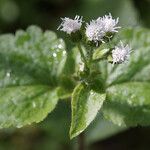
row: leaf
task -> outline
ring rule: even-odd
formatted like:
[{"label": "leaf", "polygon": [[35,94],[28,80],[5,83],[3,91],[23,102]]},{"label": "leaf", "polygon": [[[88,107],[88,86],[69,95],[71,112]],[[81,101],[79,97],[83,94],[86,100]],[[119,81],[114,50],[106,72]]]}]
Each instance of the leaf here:
[{"label": "leaf", "polygon": [[0,128],[17,127],[21,127],[32,123],[35,122],[37,123],[43,120],[55,107],[57,103],[58,99],[57,93],[57,89],[51,90],[49,86],[38,85],[34,85],[28,86],[9,87],[7,88],[2,88],[0,91]]},{"label": "leaf", "polygon": [[[149,93],[150,89],[150,82],[149,84],[150,78],[149,74],[150,72],[150,36],[150,30],[142,28],[135,28],[133,29],[125,29],[121,31],[119,35],[120,39],[124,41],[124,43],[129,43],[133,51],[132,52],[129,60],[130,61],[123,64],[117,65],[111,66],[113,65],[105,65],[105,69],[102,69],[105,74],[107,75],[106,80],[106,84],[107,88],[106,91],[107,93],[106,100],[103,106],[104,106],[102,110],[103,110],[104,117],[116,124],[119,125],[127,126],[144,125],[150,125],[149,117],[150,105]],[[113,40],[118,42],[117,38]],[[101,68],[104,66],[102,63]]]},{"label": "leaf", "polygon": [[102,106],[103,102],[105,99],[105,94],[103,93],[98,93],[92,90],[88,87],[81,84],[79,84],[75,89],[72,96],[72,105],[71,103],[72,109],[72,119],[71,124],[70,135],[71,139],[76,136],[80,134],[93,120],[97,114],[99,110]]},{"label": "leaf", "polygon": [[[143,84],[141,82],[150,80],[149,73],[148,75],[149,69],[150,59],[150,50],[149,46],[150,40],[149,36],[150,31],[146,29],[137,28],[133,29],[126,29],[121,31],[119,35],[119,36],[113,40],[116,44],[118,41],[118,37],[125,43],[129,43],[130,44],[133,51],[131,55],[130,61],[120,65],[108,65],[107,61],[103,61],[99,64],[101,75],[101,80],[106,82],[104,87],[106,88],[106,91],[112,86],[125,83],[126,82],[132,82],[130,83],[137,81],[141,83],[139,84]],[[85,119],[80,119],[79,115],[78,114],[75,120],[74,115],[72,115],[72,123],[74,118],[76,125],[74,122],[74,127],[70,130],[72,130],[71,136],[75,133],[81,132],[83,131],[79,129],[81,129],[85,126],[84,130],[86,128],[85,117],[82,117]],[[104,112],[104,116],[108,119],[112,121],[114,119],[114,123],[119,124],[115,119],[111,117],[111,111],[115,111],[112,113],[116,114],[115,109],[119,109],[121,107],[117,107],[107,113],[107,117]],[[107,101],[104,106],[103,110],[107,110],[107,105],[109,105],[109,96],[107,100]],[[76,114],[75,113],[78,109],[76,111],[74,107],[72,109],[72,113]],[[122,115],[122,119],[124,119],[124,116],[127,117],[127,115],[125,112],[123,117]],[[81,109],[82,114],[84,113],[84,109]],[[84,120],[84,122],[80,123],[80,120]],[[99,90],[95,90],[99,92],[100,88],[99,86]],[[96,52],[94,56],[97,56]],[[126,101],[126,97],[122,97],[125,99]],[[140,100],[138,98],[138,100],[140,104]],[[115,101],[111,103],[112,104],[116,102]],[[98,85],[103,85],[101,84],[95,84]],[[81,95],[84,96],[83,92]],[[131,92],[134,94],[134,91]],[[141,75],[143,75],[142,79]],[[83,97],[83,99],[87,99],[85,98]],[[87,92],[89,92],[88,89]],[[74,135],[75,136],[79,134]],[[139,41],[141,42],[136,42]],[[76,103],[78,102],[77,100]]]},{"label": "leaf", "polygon": [[107,138],[112,136],[120,132],[122,132],[128,128],[122,126],[118,126],[109,121],[104,118],[103,118],[101,113],[99,113],[96,118],[93,122],[89,129],[87,130],[86,135],[86,143],[88,143],[88,145],[99,141],[107,139]]},{"label": "leaf", "polygon": [[127,83],[125,83],[109,87],[107,90],[107,95],[106,100],[104,104],[103,111],[105,117],[110,120],[114,123],[119,125],[126,126],[146,125],[149,125],[150,123],[150,83],[129,82]]},{"label": "leaf", "polygon": [[[41,83],[53,85],[59,84],[57,83],[58,78],[61,74],[66,58],[65,46],[63,40],[61,39],[57,39],[56,35],[52,32],[47,30],[44,34],[39,27],[32,26],[28,28],[26,32],[24,31],[17,31],[15,36],[11,35],[2,35],[0,38],[0,58],[1,64],[0,69],[4,72],[12,72],[15,76],[19,76],[22,77],[18,80],[16,79],[18,83],[16,84],[20,84],[20,82],[26,78],[26,83],[29,80],[30,83]],[[13,76],[14,80],[10,80],[15,82],[15,77],[14,78]],[[14,83],[8,83],[12,85]],[[5,66],[5,71],[4,69]]]},{"label": "leaf", "polygon": [[107,48],[103,49],[97,48],[99,49],[96,49],[93,55],[93,60],[99,60],[104,58],[109,51],[109,49],[105,49]]},{"label": "leaf", "polygon": [[108,86],[109,85],[112,85],[124,82],[131,81],[141,81],[145,80],[145,75],[147,79],[147,73],[139,79],[136,78],[137,74],[142,73],[149,64],[150,66],[150,44],[149,46],[150,40],[150,30],[146,29],[136,28],[134,30],[130,29],[123,30],[120,34],[120,38],[124,40],[125,43],[129,43],[130,47],[131,45],[132,51],[131,56],[129,62],[127,62],[123,64],[118,65],[112,68],[112,66],[111,64],[112,71],[110,72],[106,82]]},{"label": "leaf", "polygon": [[[0,37],[0,104],[0,127],[21,126],[34,122],[38,122],[42,120],[46,117],[48,113],[52,111],[55,107],[59,98],[59,97],[63,97],[67,94],[64,92],[59,92],[61,87],[61,83],[60,78],[63,72],[67,57],[65,49],[65,45],[62,39],[58,39],[54,32],[48,31],[43,32],[39,27],[34,26],[30,26],[26,31],[20,30],[15,33],[15,35],[10,34],[2,35]],[[36,105],[36,108],[33,107]]]}]

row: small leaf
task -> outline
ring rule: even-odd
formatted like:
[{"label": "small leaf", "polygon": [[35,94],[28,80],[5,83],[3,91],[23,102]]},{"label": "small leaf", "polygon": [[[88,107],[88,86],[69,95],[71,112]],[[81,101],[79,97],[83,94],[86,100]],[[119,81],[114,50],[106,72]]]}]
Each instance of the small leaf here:
[{"label": "small leaf", "polygon": [[106,49],[96,49],[93,55],[93,60],[98,60],[103,59],[110,50],[105,48]]},{"label": "small leaf", "polygon": [[103,112],[106,119],[110,120],[114,123],[118,125],[127,126],[145,125],[149,125],[150,123],[150,83],[138,82],[128,82],[130,83],[125,83],[112,86],[107,89],[107,95],[106,100],[103,107]]},{"label": "small leaf", "polygon": [[72,96],[72,105],[71,103],[72,109],[72,120],[71,124],[70,135],[71,139],[75,137],[85,130],[88,125],[93,121],[96,115],[102,106],[103,103],[105,99],[105,94],[103,93],[98,93],[92,90],[88,87],[81,84],[79,84],[75,89]]}]

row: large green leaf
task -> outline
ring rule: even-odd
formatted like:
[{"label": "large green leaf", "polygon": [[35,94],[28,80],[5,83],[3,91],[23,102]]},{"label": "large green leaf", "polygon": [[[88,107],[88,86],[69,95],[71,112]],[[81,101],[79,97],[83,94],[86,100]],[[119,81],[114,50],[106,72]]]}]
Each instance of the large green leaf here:
[{"label": "large green leaf", "polygon": [[[131,45],[132,51],[131,56],[129,61],[123,64],[116,65],[108,64],[108,62],[104,61],[101,62],[99,66],[100,68],[101,75],[101,79],[105,81],[106,93],[108,95],[103,109],[104,115],[106,118],[112,121],[117,124],[122,125],[124,120],[124,118],[130,117],[126,114],[128,113],[119,114],[120,110],[120,105],[122,106],[122,98],[125,102],[126,101],[131,98],[118,93],[119,94],[118,99],[114,98],[115,94],[117,95],[117,90],[113,97],[113,92],[110,96],[109,91],[113,85],[114,89],[116,84],[117,87],[119,85],[118,84],[123,88],[121,85],[126,82],[130,82],[132,86],[132,82],[137,82],[139,83],[141,88],[145,86],[145,81],[150,81],[149,71],[150,65],[150,45],[149,47],[150,39],[150,32],[148,29],[136,28],[134,29],[125,29],[120,32],[119,35],[114,38],[114,42],[116,45],[119,40],[123,40],[124,43],[129,43],[130,47]],[[72,105],[72,114],[71,137],[72,137],[76,136],[84,130],[90,123],[90,121],[88,125],[86,125],[85,109],[87,112],[86,105],[85,99],[87,102],[88,96],[87,96],[90,92],[91,91],[87,89],[89,88],[83,88],[83,89],[79,86],[74,92],[73,96]],[[137,120],[132,122],[133,117],[129,118],[130,122],[130,123],[125,122],[129,125],[141,124],[140,119],[144,118],[140,116]],[[148,98],[146,96],[147,93],[143,93],[142,97],[146,100],[148,101]],[[137,97],[137,102],[140,106],[141,103],[140,98]],[[115,116],[119,116],[120,118],[118,119],[122,120],[122,122],[117,121],[117,117],[115,120]],[[140,115],[135,112],[137,111],[133,109],[132,111],[134,115],[135,114],[139,116]],[[116,101],[121,103],[118,107],[116,107]],[[136,91],[132,90],[130,94],[136,94]],[[91,110],[91,112],[93,108],[94,112],[97,109],[95,105]],[[142,113],[142,107],[141,107],[137,110]],[[96,83],[96,85],[101,85],[102,88],[102,84]],[[93,120],[96,115],[95,113],[95,116],[91,119]],[[98,98],[99,103],[100,102],[100,98]],[[130,107],[125,105],[124,105],[124,107]],[[77,58],[76,56],[76,62],[77,60],[78,56]],[[79,96],[81,91],[81,96]],[[120,100],[119,102],[116,100]],[[81,100],[81,104],[79,103]],[[144,121],[143,124],[145,124]]]},{"label": "large green leaf", "polygon": [[1,70],[0,77],[0,83],[4,81],[5,75],[10,74],[11,74],[11,80],[9,80],[8,85],[29,84],[33,83],[40,84],[40,83],[44,84],[54,86],[57,84],[57,79],[60,75],[63,69],[66,58],[66,54],[65,47],[64,43],[62,39],[58,39],[54,33],[50,31],[47,31],[43,33],[40,28],[33,26],[32,26],[28,28],[26,32],[21,30],[16,32],[15,36],[13,35],[1,35],[0,38],[0,72]]},{"label": "large green leaf", "polygon": [[106,118],[111,120],[119,125],[129,126],[142,125],[149,125],[150,123],[150,83],[128,82],[130,83],[117,84],[119,85],[112,86],[107,89],[107,99],[105,102],[104,109],[103,111]]},{"label": "large green leaf", "polygon": [[24,86],[20,86],[16,87],[14,86],[6,88],[2,88],[0,91],[0,128],[4,128],[12,126],[15,127],[21,127],[32,123],[35,122],[37,123],[43,120],[48,114],[50,112],[54,109],[57,103],[58,99],[57,93],[57,89],[52,90],[49,86],[39,85],[28,85]]},{"label": "large green leaf", "polygon": [[122,132],[126,130],[127,128],[125,127],[116,125],[109,121],[104,118],[101,112],[98,114],[97,115],[97,116],[91,125],[88,129],[86,133],[86,142],[88,145],[99,141],[102,140],[104,140],[120,132]]},{"label": "large green leaf", "polygon": [[34,122],[38,122],[42,120],[46,117],[48,113],[52,111],[57,103],[58,99],[58,96],[61,97],[67,93],[63,92],[60,92],[62,88],[58,88],[60,85],[60,77],[63,72],[66,60],[66,56],[65,45],[62,39],[58,39],[54,32],[48,31],[42,32],[41,29],[35,26],[30,26],[26,31],[20,30],[15,33],[15,35],[8,34],[0,36],[0,104],[0,128],[12,126],[22,126]]},{"label": "large green leaf", "polygon": [[136,29],[128,29],[121,31],[120,35],[119,36],[123,41],[129,43],[131,46],[133,51],[130,58],[129,62],[127,62],[123,64],[113,66],[108,64],[106,69],[107,75],[106,81],[107,91],[106,89],[107,95],[106,100],[103,108],[103,112],[105,117],[110,120],[114,123],[120,125],[132,126],[139,125],[149,125],[150,123],[149,113],[150,111],[150,74],[149,76],[150,70],[150,30],[146,29],[138,28],[134,28]]},{"label": "large green leaf", "polygon": [[[109,65],[108,68],[112,68],[111,73],[110,71],[106,82],[108,86],[109,85],[112,85],[133,80],[134,81],[146,81],[145,78],[145,76],[148,80],[148,69],[146,69],[146,72],[145,71],[145,68],[147,68],[147,66],[150,65],[150,30],[146,29],[138,28],[134,28],[136,29],[127,29],[120,32],[119,36],[125,43],[129,43],[132,49],[131,58],[130,56],[129,62],[127,62],[123,64],[117,65],[113,67],[112,65]],[[138,78],[137,75],[143,73],[143,69],[145,73],[144,74],[143,74],[142,78]]]},{"label": "large green leaf", "polygon": [[72,138],[78,135],[93,121],[99,110],[101,108],[106,96],[104,93],[98,93],[93,90],[91,90],[88,86],[80,84],[75,88],[75,89],[72,96],[72,119],[70,133],[70,137]]}]

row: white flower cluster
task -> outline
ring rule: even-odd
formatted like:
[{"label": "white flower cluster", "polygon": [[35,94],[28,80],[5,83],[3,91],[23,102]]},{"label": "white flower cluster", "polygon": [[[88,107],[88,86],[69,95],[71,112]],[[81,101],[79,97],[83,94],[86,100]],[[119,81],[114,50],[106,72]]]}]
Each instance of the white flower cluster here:
[{"label": "white flower cluster", "polygon": [[104,42],[103,39],[103,38],[106,34],[106,33],[110,32],[108,33],[113,33],[118,32],[117,29],[121,28],[118,26],[117,25],[119,21],[119,18],[115,19],[114,20],[109,12],[109,15],[106,15],[95,20],[93,20],[88,24],[87,22],[86,29],[86,35],[89,41],[93,41],[97,44],[99,42]]},{"label": "white flower cluster", "polygon": [[66,18],[68,17],[62,18],[60,19],[62,19],[62,23],[60,25],[57,30],[61,29],[59,30],[66,32],[68,34],[74,33],[75,32],[79,30],[80,30],[82,23],[82,17],[81,17],[77,15],[76,15],[74,19]]},{"label": "white flower cluster", "polygon": [[88,24],[87,22],[86,27],[86,32],[85,33],[89,41],[92,41],[96,43],[97,46],[99,44],[97,43],[101,41],[102,42],[103,42],[103,38],[105,34],[105,32],[103,30],[102,26],[100,26],[98,21],[97,20],[93,20]]},{"label": "white flower cluster", "polygon": [[[99,17],[95,20],[90,21],[90,23],[86,23],[85,28],[85,33],[87,40],[92,42],[96,44],[97,47],[99,43],[100,42],[104,43],[105,41],[104,42],[105,37],[107,38],[111,38],[113,34],[114,33],[118,32],[118,29],[122,27],[117,26],[118,22],[119,22],[119,18],[113,19],[112,15],[109,12],[109,14],[102,17]],[[62,22],[58,28],[58,29],[67,33],[68,34],[74,33],[80,29],[82,25],[82,17],[76,15],[74,19],[66,18],[68,17],[62,18]],[[127,44],[125,47],[121,41],[118,46],[114,46],[116,47],[112,50],[112,54],[113,64],[121,63],[127,60],[128,60],[130,53],[130,48]],[[110,37],[107,36],[109,35]]]},{"label": "white flower cluster", "polygon": [[129,45],[124,46],[124,44],[122,42],[121,40],[120,42],[117,47],[116,45],[115,47],[112,51],[113,64],[120,63],[124,62],[124,61],[128,60],[129,56],[130,56],[131,48],[130,49]]},{"label": "white flower cluster", "polygon": [[99,17],[97,20],[97,21],[100,25],[101,27],[102,25],[102,28],[105,33],[108,32],[119,32],[116,30],[122,27],[117,26],[118,22],[119,22],[119,18],[115,19],[113,19],[111,14],[109,12],[109,15],[105,15],[104,17]]},{"label": "white flower cluster", "polygon": [[[119,19],[120,18],[115,19],[114,20],[109,12],[109,15],[106,15],[95,20],[93,20],[88,24],[87,22],[85,29],[86,27],[86,35],[89,41],[94,41],[95,43],[104,40],[102,40],[104,36],[107,32],[112,32],[110,33],[117,32],[118,32],[117,29],[121,28],[117,26]],[[58,28],[59,29],[62,31],[66,32],[68,34],[74,33],[75,32],[79,30],[80,30],[82,23],[82,18],[84,18],[77,15],[76,15],[74,19],[66,18],[68,17],[62,18],[62,22]]]}]

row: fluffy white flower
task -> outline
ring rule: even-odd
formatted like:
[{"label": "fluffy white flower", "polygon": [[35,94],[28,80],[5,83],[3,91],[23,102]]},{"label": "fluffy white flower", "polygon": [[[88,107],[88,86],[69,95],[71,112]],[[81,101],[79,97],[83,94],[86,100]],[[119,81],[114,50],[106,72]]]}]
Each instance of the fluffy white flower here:
[{"label": "fluffy white flower", "polygon": [[94,41],[97,45],[99,41],[103,42],[103,38],[105,34],[103,31],[102,26],[96,21],[98,20],[93,20],[88,24],[87,22],[86,27],[86,32],[85,33],[89,41]]},{"label": "fluffy white flower", "polygon": [[68,17],[62,18],[60,19],[62,19],[62,23],[60,25],[57,30],[60,30],[66,32],[68,34],[74,33],[75,32],[79,30],[80,30],[82,23],[82,17],[78,16],[77,14],[74,19],[66,18]]},{"label": "fluffy white flower", "polygon": [[101,26],[103,27],[103,31],[106,32],[119,32],[116,30],[122,27],[117,26],[118,22],[119,22],[119,18],[115,19],[113,19],[111,14],[109,12],[109,15],[104,15],[106,16],[100,17],[98,18],[97,21],[100,25]]},{"label": "fluffy white flower", "polygon": [[129,56],[130,56],[131,48],[130,49],[129,45],[124,46],[122,42],[120,40],[120,42],[117,47],[116,45],[113,51],[112,49],[112,52],[113,64],[118,63],[122,63],[127,60],[128,60]]}]

